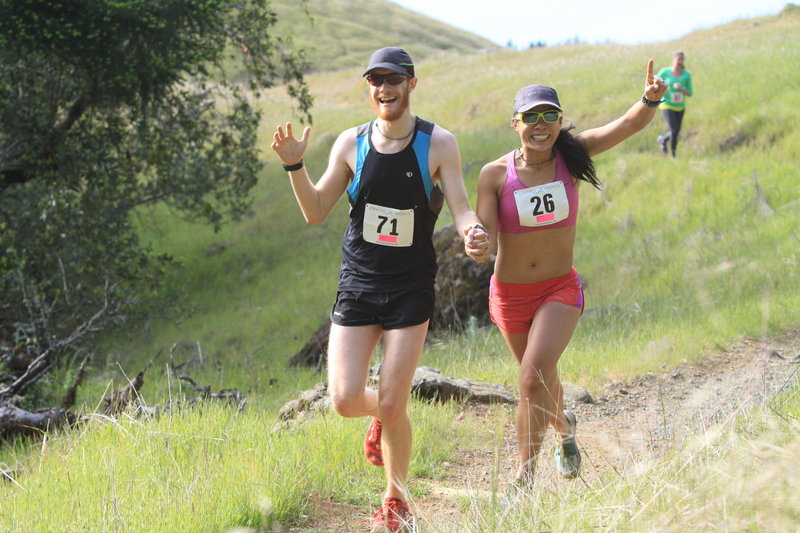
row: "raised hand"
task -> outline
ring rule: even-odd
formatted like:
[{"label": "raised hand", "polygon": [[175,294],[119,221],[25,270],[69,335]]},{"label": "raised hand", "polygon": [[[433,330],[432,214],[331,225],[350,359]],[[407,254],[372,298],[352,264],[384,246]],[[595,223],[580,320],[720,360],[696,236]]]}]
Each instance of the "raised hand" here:
[{"label": "raised hand", "polygon": [[305,127],[301,139],[294,138],[293,131],[291,122],[287,122],[285,129],[279,125],[276,132],[273,137],[272,148],[284,164],[291,165],[298,162],[302,159],[307,147],[311,127]]},{"label": "raised hand", "polygon": [[648,100],[655,101],[661,100],[667,90],[667,85],[663,79],[653,74],[653,68],[654,62],[652,58],[648,61],[644,94]]}]

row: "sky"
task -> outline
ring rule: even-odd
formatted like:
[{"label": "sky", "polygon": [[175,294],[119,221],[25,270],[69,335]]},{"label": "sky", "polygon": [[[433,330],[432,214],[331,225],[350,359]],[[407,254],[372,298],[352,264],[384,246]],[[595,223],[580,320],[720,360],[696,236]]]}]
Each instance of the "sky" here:
[{"label": "sky", "polygon": [[527,48],[531,42],[537,43],[541,41],[550,46],[561,44],[578,38],[580,42],[592,44],[611,42],[619,44],[637,44],[661,42],[679,38],[695,30],[713,27],[738,19],[777,14],[789,3],[798,3],[787,0],[672,0],[654,3],[637,0],[464,0],[389,0],[394,3],[491,40],[499,45],[506,45],[511,41],[516,48]]}]

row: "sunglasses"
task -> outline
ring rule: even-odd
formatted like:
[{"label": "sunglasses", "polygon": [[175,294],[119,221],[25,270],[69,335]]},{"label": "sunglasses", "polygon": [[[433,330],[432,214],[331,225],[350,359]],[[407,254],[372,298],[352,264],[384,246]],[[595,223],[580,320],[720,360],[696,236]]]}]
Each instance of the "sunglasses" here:
[{"label": "sunglasses", "polygon": [[518,113],[513,117],[516,119],[527,125],[536,125],[541,119],[546,123],[554,123],[559,121],[562,115],[562,111],[552,110],[548,110],[541,112],[533,112],[531,111],[522,113]]},{"label": "sunglasses", "polygon": [[366,77],[367,82],[372,86],[379,87],[386,83],[392,86],[398,86],[410,77],[402,74],[375,74],[369,73]]}]

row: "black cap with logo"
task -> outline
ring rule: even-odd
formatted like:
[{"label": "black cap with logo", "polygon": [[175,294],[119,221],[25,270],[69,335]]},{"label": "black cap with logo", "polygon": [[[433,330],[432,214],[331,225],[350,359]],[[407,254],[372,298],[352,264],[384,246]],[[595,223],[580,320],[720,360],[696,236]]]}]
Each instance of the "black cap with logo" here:
[{"label": "black cap with logo", "polygon": [[386,47],[378,50],[373,53],[370,58],[369,65],[363,75],[364,77],[372,70],[378,68],[384,68],[400,74],[408,75],[413,78],[414,76],[414,66],[410,56],[406,51],[401,48],[395,47]]}]

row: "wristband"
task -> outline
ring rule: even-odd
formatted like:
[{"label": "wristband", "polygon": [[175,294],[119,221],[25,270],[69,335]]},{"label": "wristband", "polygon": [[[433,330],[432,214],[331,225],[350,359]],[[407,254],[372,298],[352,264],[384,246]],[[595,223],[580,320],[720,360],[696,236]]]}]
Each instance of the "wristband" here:
[{"label": "wristband", "polygon": [[657,101],[652,101],[647,98],[645,94],[643,94],[641,100],[641,101],[645,106],[650,107],[656,107],[658,106],[666,100],[661,99]]},{"label": "wristband", "polygon": [[287,171],[292,172],[290,171],[295,171],[300,169],[304,167],[304,162],[302,158],[300,161],[292,165],[283,164],[283,168]]},{"label": "wristband", "polygon": [[488,231],[486,227],[479,223],[474,223],[468,226],[468,230],[473,228],[477,228],[482,230],[483,231],[488,234]]}]

